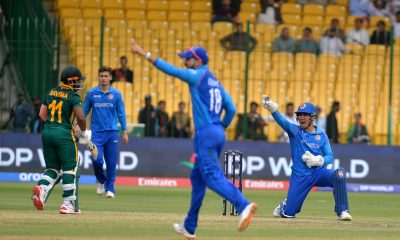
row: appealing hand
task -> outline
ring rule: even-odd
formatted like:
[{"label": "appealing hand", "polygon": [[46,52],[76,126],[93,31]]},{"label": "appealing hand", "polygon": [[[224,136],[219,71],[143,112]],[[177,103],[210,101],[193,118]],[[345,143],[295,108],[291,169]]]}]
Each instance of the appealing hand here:
[{"label": "appealing hand", "polygon": [[277,111],[278,107],[278,104],[272,101],[271,101],[269,97],[265,95],[263,95],[262,98],[262,106],[270,112],[272,113],[276,111]]}]

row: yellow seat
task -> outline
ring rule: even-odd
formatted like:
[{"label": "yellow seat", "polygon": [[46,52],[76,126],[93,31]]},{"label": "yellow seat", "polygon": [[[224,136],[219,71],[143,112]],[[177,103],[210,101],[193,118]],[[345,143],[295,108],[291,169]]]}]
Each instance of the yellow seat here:
[{"label": "yellow seat", "polygon": [[323,6],[319,4],[305,4],[303,7],[302,15],[304,16],[309,15],[317,15],[321,16],[325,14],[324,13],[325,10]]},{"label": "yellow seat", "polygon": [[70,8],[79,8],[80,6],[80,0],[58,0],[57,8],[59,9]]},{"label": "yellow seat", "polygon": [[166,11],[162,11],[155,10],[151,11],[148,11],[147,14],[147,20],[159,20],[163,21],[167,20],[167,13]]},{"label": "yellow seat", "polygon": [[240,11],[242,12],[246,12],[251,13],[258,14],[261,10],[260,4],[257,2],[258,3],[250,2],[242,2],[240,6]]},{"label": "yellow seat", "polygon": [[194,12],[211,12],[211,2],[207,1],[203,1],[199,0],[200,1],[195,1],[191,3],[191,11]]},{"label": "yellow seat", "polygon": [[[111,8],[115,8],[122,9],[124,8],[124,1],[120,0],[102,0],[103,2],[102,6],[104,10]],[[86,0],[82,0],[84,1]]]},{"label": "yellow seat", "polygon": [[357,55],[363,56],[364,54],[364,47],[362,45],[354,43],[348,43],[350,44],[345,44],[345,48],[349,51],[345,52],[346,53]]},{"label": "yellow seat", "polygon": [[292,14],[282,14],[282,18],[284,23],[287,24],[297,24],[301,21],[301,17],[300,15]]},{"label": "yellow seat", "polygon": [[297,36],[297,32],[299,31],[299,27],[297,25],[285,24],[280,24],[276,29],[275,37],[276,35],[276,37],[280,36],[280,34],[283,28],[287,27],[289,29],[289,33],[292,38],[296,38],[294,37]]},{"label": "yellow seat", "polygon": [[213,31],[215,32],[222,37],[227,35],[231,33],[232,33],[233,29],[233,25],[232,23],[222,22],[215,22],[212,26]]},{"label": "yellow seat", "polygon": [[283,3],[281,6],[281,13],[284,14],[290,14],[301,15],[301,5],[296,3]]},{"label": "yellow seat", "polygon": [[100,0],[84,0],[80,2],[82,3],[81,4],[80,6],[82,9],[87,8],[101,8],[102,6],[102,1]]},{"label": "yellow seat", "polygon": [[384,45],[376,44],[370,44],[366,46],[365,50],[365,54],[368,55],[381,56],[385,56],[386,50],[385,46]]},{"label": "yellow seat", "polygon": [[239,22],[243,23],[247,23],[245,22],[249,21],[254,24],[256,21],[256,15],[255,13],[243,12],[239,12]]},{"label": "yellow seat", "polygon": [[346,6],[340,5],[336,5],[330,4],[326,6],[326,10],[325,14],[328,16],[339,16],[344,17],[348,15]]},{"label": "yellow seat", "polygon": [[302,25],[313,26],[322,26],[323,22],[323,17],[318,15],[304,15],[302,19]]},{"label": "yellow seat", "polygon": [[145,20],[146,18],[145,10],[135,9],[127,9],[126,12],[126,19],[131,20]]},{"label": "yellow seat", "polygon": [[145,1],[147,2],[147,6],[146,6],[148,11],[152,11],[156,10],[167,11],[168,9],[168,1],[164,0],[153,0],[149,1]]},{"label": "yellow seat", "polygon": [[190,17],[191,21],[194,22],[207,22],[211,21],[211,14],[212,13],[203,11],[198,11],[192,10]]},{"label": "yellow seat", "polygon": [[189,14],[188,12],[176,11],[169,11],[168,16],[168,21],[185,21],[185,22],[189,21]]},{"label": "yellow seat", "polygon": [[349,0],[336,0],[336,4],[338,5],[347,6],[345,7],[349,6]]},{"label": "yellow seat", "polygon": [[86,18],[100,18],[103,14],[102,10],[100,9],[86,8],[88,9],[83,9],[83,17]]},{"label": "yellow seat", "polygon": [[190,1],[184,0],[170,0],[169,3],[169,11],[184,11],[189,12],[191,8],[189,7],[191,6]]},{"label": "yellow seat", "polygon": [[81,9],[77,8],[64,8],[60,9],[60,15],[63,19],[68,18],[81,18],[82,14],[82,13]]},{"label": "yellow seat", "polygon": [[125,9],[137,9],[146,10],[146,1],[144,0],[128,0],[126,1],[125,2]]},{"label": "yellow seat", "polygon": [[107,19],[125,19],[125,12],[123,10],[117,9],[106,9],[104,12],[104,17]]}]

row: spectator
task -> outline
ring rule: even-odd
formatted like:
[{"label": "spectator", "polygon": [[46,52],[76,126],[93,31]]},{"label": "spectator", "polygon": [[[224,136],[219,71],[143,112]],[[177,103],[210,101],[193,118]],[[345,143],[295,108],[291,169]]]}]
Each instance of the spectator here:
[{"label": "spectator", "polygon": [[228,22],[237,23],[238,21],[238,14],[240,7],[241,0],[213,0],[212,3],[213,12],[212,15],[212,23],[219,22],[217,21]]},{"label": "spectator", "polygon": [[326,132],[326,119],[325,117],[321,115],[321,111],[322,111],[320,107],[318,106],[316,106],[316,113],[317,113],[315,121],[317,128],[318,129],[319,129],[324,132]]},{"label": "spectator", "polygon": [[329,29],[331,28],[335,28],[336,30],[336,37],[340,38],[344,44],[346,41],[346,36],[345,31],[341,28],[339,26],[339,20],[336,18],[334,18],[331,20],[330,27],[324,34],[324,36],[328,36],[329,34]]},{"label": "spectator", "polygon": [[273,52],[283,52],[294,53],[295,47],[295,43],[292,37],[290,37],[289,27],[285,27],[283,28],[282,28],[280,36],[276,38],[274,42],[273,43]]},{"label": "spectator", "polygon": [[326,133],[331,143],[338,143],[339,137],[338,125],[336,115],[337,111],[338,113],[340,109],[340,102],[336,101],[335,100],[332,104],[332,108],[330,113],[328,114],[327,118]]},{"label": "spectator", "polygon": [[33,119],[31,123],[31,128],[33,133],[40,133],[42,128],[41,120],[39,116],[39,112],[41,107],[41,102],[39,96],[35,95],[32,100],[33,104],[33,107],[34,115]]},{"label": "spectator", "polygon": [[346,49],[342,41],[337,36],[336,32],[336,28],[331,28],[330,27],[328,36],[325,36],[321,38],[320,43],[320,50],[322,54],[328,54],[335,55],[341,57],[342,53],[346,51]]},{"label": "spectator", "polygon": [[164,100],[160,100],[157,105],[156,116],[156,121],[155,126],[156,136],[161,137],[167,137],[168,135],[169,118],[168,114],[165,109],[166,107],[166,103]]},{"label": "spectator", "polygon": [[330,3],[335,4],[336,2],[336,0],[297,0],[297,3],[300,4],[304,5],[305,4],[317,4],[326,6],[326,5]]},{"label": "spectator", "polygon": [[128,82],[133,84],[134,76],[133,71],[128,68],[127,64],[128,60],[126,56],[121,56],[120,59],[120,65],[121,67],[112,71],[112,79],[111,84],[114,82],[120,81],[124,82]]},{"label": "spectator", "polygon": [[185,102],[181,101],[180,101],[178,106],[179,110],[173,113],[172,119],[171,122],[171,136],[177,138],[189,138],[191,135],[191,122],[190,118],[189,113],[185,112],[185,106],[186,106]]},{"label": "spectator", "polygon": [[363,20],[360,18],[356,18],[355,21],[355,28],[348,33],[347,38],[347,43],[355,43],[365,46],[369,44],[369,35],[367,30],[363,29]]},{"label": "spectator", "polygon": [[370,38],[370,43],[372,44],[389,45],[390,41],[390,31],[389,33],[386,29],[386,26],[384,21],[378,21],[377,26],[377,28],[373,33]]},{"label": "spectator", "polygon": [[[247,33],[243,31],[241,22],[235,25],[236,31],[226,36],[220,40],[220,42],[224,49],[228,50],[229,51],[246,51],[246,38]],[[255,47],[257,43],[256,39],[250,35],[248,48],[249,46],[249,51],[252,51]]]},{"label": "spectator", "polygon": [[382,16],[389,17],[389,11],[386,9],[387,1],[381,0],[374,0],[369,4],[368,9],[368,15],[371,16]]},{"label": "spectator", "polygon": [[29,132],[29,125],[30,121],[34,116],[34,114],[31,106],[25,98],[25,94],[23,93],[19,93],[17,102],[13,105],[10,112],[10,116],[9,121],[12,121],[12,131],[15,132]]},{"label": "spectator", "polygon": [[350,0],[349,5],[350,11],[350,15],[354,16],[367,17],[368,15],[368,10],[370,2],[370,0]]},{"label": "spectator", "polygon": [[145,98],[145,106],[141,109],[139,113],[138,122],[141,123],[145,124],[145,130],[144,135],[147,136],[154,137],[155,135],[155,127],[156,115],[155,110],[151,103],[151,95],[147,95]]},{"label": "spectator", "polygon": [[[283,115],[285,119],[289,121],[289,122],[298,125],[296,116],[294,112],[294,104],[291,102],[290,102],[286,104],[286,107],[285,114]],[[288,134],[284,131],[282,131],[282,132],[279,136],[279,142],[288,143],[289,143],[289,138]]]},{"label": "spectator", "polygon": [[299,39],[296,43],[296,53],[311,53],[317,55],[319,54],[320,48],[319,44],[314,39],[312,36],[312,29],[308,27],[305,27],[303,30],[303,38]]},{"label": "spectator", "polygon": [[283,1],[267,0],[260,0],[261,11],[259,15],[258,14],[257,22],[259,23],[263,23],[273,25],[278,25],[282,23],[282,18],[280,8]]},{"label": "spectator", "polygon": [[393,23],[395,33],[395,37],[398,38],[400,37],[400,9],[398,12],[397,10],[395,17],[395,21]]},{"label": "spectator", "polygon": [[243,114],[238,114],[238,119],[239,117],[236,127],[236,134],[235,139],[238,140],[248,139],[253,140],[267,140],[267,137],[264,132],[264,126],[266,126],[266,124],[263,119],[261,115],[257,112],[257,109],[259,105],[255,102],[254,101],[250,103],[250,111],[247,115],[247,134],[246,139],[243,135]]},{"label": "spectator", "polygon": [[347,137],[348,143],[370,143],[370,138],[367,131],[367,127],[363,124],[361,122],[361,113],[358,112],[354,114],[355,121],[350,126],[347,133]]}]

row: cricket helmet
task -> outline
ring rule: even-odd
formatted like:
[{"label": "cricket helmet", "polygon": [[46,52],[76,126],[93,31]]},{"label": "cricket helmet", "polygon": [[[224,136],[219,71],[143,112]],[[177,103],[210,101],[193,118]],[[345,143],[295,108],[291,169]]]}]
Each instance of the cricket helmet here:
[{"label": "cricket helmet", "polygon": [[78,68],[73,66],[68,66],[62,71],[61,76],[61,82],[62,82],[73,87],[74,91],[78,91],[85,88],[85,77],[82,76],[82,74]]}]

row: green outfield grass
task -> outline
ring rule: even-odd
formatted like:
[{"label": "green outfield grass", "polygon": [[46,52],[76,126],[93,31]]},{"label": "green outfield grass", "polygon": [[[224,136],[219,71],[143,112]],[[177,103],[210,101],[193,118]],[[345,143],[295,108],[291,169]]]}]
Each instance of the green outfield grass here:
[{"label": "green outfield grass", "polygon": [[[30,200],[32,184],[20,183],[2,183],[0,185],[0,239],[139,239],[143,240],[182,239],[181,236],[175,234],[172,229],[172,223],[182,221],[188,208],[190,196],[190,189],[158,188],[118,187],[117,199],[107,199],[103,196],[95,195],[95,185],[80,185],[80,206],[83,214],[77,215],[62,215],[57,212],[62,201],[60,186],[57,186],[45,207],[45,211],[36,211]],[[400,239],[400,195],[387,194],[349,193],[351,211],[353,222],[339,222],[333,212],[333,198],[330,192],[312,192],[306,200],[301,213],[294,219],[272,218],[271,213],[280,200],[285,197],[285,192],[279,191],[246,191],[245,195],[252,201],[256,201],[259,205],[259,210],[249,228],[244,232],[240,233],[236,231],[238,217],[221,215],[222,207],[222,199],[212,192],[208,190],[200,215],[197,236],[199,240],[218,239],[250,239],[254,240],[271,239]]]}]

